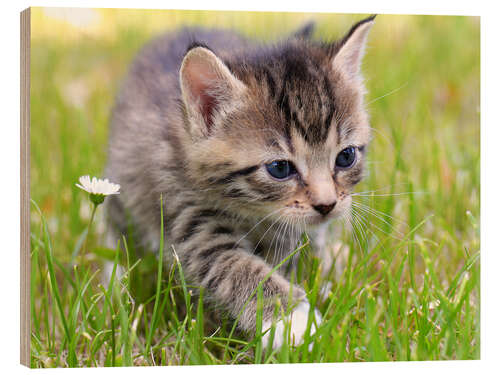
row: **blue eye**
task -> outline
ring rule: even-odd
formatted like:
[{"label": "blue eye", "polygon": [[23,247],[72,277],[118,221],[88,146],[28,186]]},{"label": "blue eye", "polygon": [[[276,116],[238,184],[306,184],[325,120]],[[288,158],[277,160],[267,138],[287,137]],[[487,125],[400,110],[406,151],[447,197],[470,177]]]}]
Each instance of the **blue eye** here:
[{"label": "blue eye", "polygon": [[346,148],[339,153],[336,158],[335,165],[342,168],[347,168],[351,167],[354,163],[356,158],[356,148],[351,146]]},{"label": "blue eye", "polygon": [[268,172],[271,176],[277,179],[283,180],[296,173],[296,169],[292,163],[286,160],[277,160],[265,165]]}]

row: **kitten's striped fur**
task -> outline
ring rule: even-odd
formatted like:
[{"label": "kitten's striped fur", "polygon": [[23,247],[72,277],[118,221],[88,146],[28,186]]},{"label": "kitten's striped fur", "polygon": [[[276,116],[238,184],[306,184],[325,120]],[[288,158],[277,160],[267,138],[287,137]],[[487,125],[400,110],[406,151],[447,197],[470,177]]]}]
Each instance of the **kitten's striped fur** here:
[{"label": "kitten's striped fur", "polygon": [[[359,71],[367,33],[373,22],[371,17],[354,25],[344,38],[332,43],[315,42],[309,39],[311,24],[283,42],[267,46],[258,45],[231,32],[215,30],[187,29],[160,38],[149,45],[139,54],[120,92],[113,113],[106,177],[122,185],[122,194],[109,198],[108,209],[110,222],[117,235],[127,234],[127,222],[132,221],[136,236],[145,247],[157,250],[160,225],[160,194],[163,198],[167,239],[178,253],[188,280],[206,288],[209,298],[235,318],[258,284],[297,244],[303,230],[323,230],[328,220],[346,214],[350,205],[350,190],[361,180],[366,147],[369,141],[369,123],[363,104],[364,89]],[[280,299],[283,306],[287,306],[290,283],[280,272],[273,274],[264,284],[264,297],[270,300]],[[284,181],[278,181],[269,174],[264,165],[275,160],[289,160],[299,173]],[[293,286],[293,301],[301,304],[291,330],[300,340],[308,307],[303,289]],[[355,146],[357,158],[352,168],[341,169],[335,166],[337,154],[348,146]],[[240,320],[240,328],[250,332],[255,329],[256,306],[254,297],[244,310]],[[264,307],[264,318],[268,323],[272,315],[273,303]]]}]

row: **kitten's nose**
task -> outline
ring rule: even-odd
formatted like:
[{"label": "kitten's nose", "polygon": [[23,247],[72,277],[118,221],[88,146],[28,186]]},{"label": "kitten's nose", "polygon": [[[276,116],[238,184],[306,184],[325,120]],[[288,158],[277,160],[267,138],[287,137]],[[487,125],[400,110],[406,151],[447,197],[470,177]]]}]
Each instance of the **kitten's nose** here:
[{"label": "kitten's nose", "polygon": [[322,205],[313,205],[313,208],[317,211],[324,216],[325,216],[332,211],[332,210],[335,206],[337,202],[338,201],[334,201],[333,203],[326,205],[320,204]]}]

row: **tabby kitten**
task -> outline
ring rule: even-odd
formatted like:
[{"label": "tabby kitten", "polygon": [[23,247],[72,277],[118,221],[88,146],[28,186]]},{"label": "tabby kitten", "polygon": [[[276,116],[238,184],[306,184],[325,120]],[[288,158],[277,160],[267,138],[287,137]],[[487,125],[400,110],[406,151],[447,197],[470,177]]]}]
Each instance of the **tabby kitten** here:
[{"label": "tabby kitten", "polygon": [[[149,45],[139,54],[120,92],[113,112],[106,177],[122,185],[122,194],[110,198],[107,210],[111,225],[117,238],[128,233],[129,222],[133,225],[135,238],[146,248],[158,250],[160,234],[160,194],[163,198],[166,239],[177,253],[189,282],[204,287],[210,300],[234,318],[242,311],[239,323],[241,329],[251,333],[256,328],[256,297],[245,305],[260,281],[288,254],[295,249],[302,233],[307,230],[326,255],[329,249],[324,237],[329,220],[349,214],[352,187],[361,180],[366,149],[370,137],[368,117],[363,106],[364,90],[360,70],[367,34],[373,23],[373,16],[355,24],[343,38],[331,43],[310,40],[311,24],[282,42],[263,46],[228,31],[187,29],[161,37]],[[303,289],[290,283],[279,270],[263,283],[264,307],[264,330],[270,327],[276,299],[287,307],[291,288],[293,313],[289,317],[292,338],[298,343],[303,337],[310,307]],[[275,348],[282,344],[284,322],[279,320],[273,344]],[[317,325],[322,318],[315,311]]]}]

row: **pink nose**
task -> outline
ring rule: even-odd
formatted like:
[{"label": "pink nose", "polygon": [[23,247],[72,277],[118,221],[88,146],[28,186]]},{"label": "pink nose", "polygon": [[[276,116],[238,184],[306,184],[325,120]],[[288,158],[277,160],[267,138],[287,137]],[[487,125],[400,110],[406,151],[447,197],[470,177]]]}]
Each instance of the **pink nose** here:
[{"label": "pink nose", "polygon": [[326,205],[320,204],[322,205],[313,205],[313,208],[317,211],[324,216],[325,216],[332,211],[332,210],[335,206],[337,202],[335,200],[333,203]]}]

